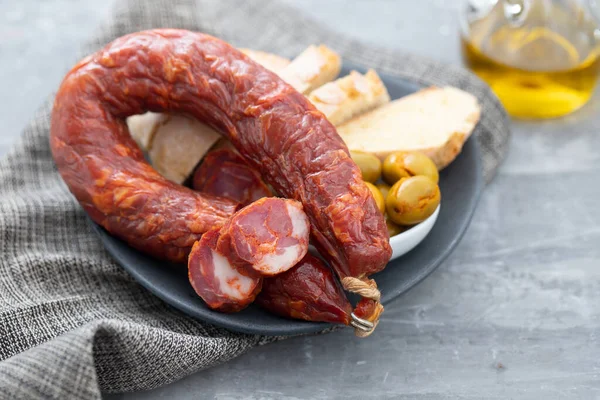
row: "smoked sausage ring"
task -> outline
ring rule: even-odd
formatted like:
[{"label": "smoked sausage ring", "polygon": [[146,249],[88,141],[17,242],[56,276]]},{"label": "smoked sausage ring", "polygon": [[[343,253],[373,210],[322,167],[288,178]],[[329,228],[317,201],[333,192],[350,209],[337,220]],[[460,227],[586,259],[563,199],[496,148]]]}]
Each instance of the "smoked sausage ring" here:
[{"label": "smoked sausage ring", "polygon": [[237,209],[238,205],[233,201],[196,192],[169,182],[152,169],[130,136],[125,124],[125,117],[147,111],[188,114],[212,126],[228,138],[243,157],[281,195],[301,202],[310,220],[312,235],[321,253],[332,265],[340,278],[351,277],[363,280],[384,268],[391,255],[386,225],[347,148],[331,123],[302,95],[278,77],[223,41],[205,34],[176,29],[158,29],[131,34],[120,38],[78,63],[65,77],[57,94],[52,113],[50,146],[59,171],[70,190],[93,220],[134,247],[157,257],[174,261],[184,261],[196,241],[209,229],[221,226]]}]

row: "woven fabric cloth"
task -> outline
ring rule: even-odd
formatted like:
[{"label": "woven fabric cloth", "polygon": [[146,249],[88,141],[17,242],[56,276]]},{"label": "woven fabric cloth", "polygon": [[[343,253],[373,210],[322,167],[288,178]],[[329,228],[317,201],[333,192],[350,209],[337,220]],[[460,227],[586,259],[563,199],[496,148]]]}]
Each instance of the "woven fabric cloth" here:
[{"label": "woven fabric cloth", "polygon": [[[84,213],[67,189],[55,169],[48,143],[51,97],[25,129],[19,141],[0,162],[0,361],[0,398],[22,399],[39,398],[100,398],[100,391],[117,392],[150,389],[169,383],[194,372],[226,361],[273,339],[229,332],[192,319],[163,303],[141,287],[109,257],[92,231]],[[118,36],[139,30],[162,27],[184,28],[213,34],[239,46],[269,51],[292,57],[311,43],[324,43],[340,52],[345,60],[425,85],[454,85],[475,94],[483,105],[482,119],[476,131],[482,151],[485,176],[489,181],[506,151],[509,133],[506,114],[487,86],[464,70],[408,54],[363,45],[332,32],[305,18],[297,11],[275,1],[197,0],[122,0],[109,22],[83,50],[82,55],[95,50]]]}]

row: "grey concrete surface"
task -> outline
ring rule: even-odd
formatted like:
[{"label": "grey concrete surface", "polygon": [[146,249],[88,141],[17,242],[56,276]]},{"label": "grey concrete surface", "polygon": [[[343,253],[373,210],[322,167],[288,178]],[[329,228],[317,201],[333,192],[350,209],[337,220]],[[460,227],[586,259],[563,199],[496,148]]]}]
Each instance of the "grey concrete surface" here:
[{"label": "grey concrete surface", "polygon": [[2,126],[0,133],[0,155],[17,136],[36,110],[51,92],[56,90],[62,78],[76,59],[79,47],[83,41],[91,35],[98,24],[107,17],[114,0],[103,1],[55,0],[42,1],[34,0],[0,0],[0,119]]},{"label": "grey concrete surface", "polygon": [[[322,399],[326,398],[369,399],[405,398],[414,399],[600,399],[600,141],[600,99],[598,95],[580,111],[564,119],[535,123],[515,122],[511,151],[493,183],[486,189],[467,234],[453,254],[430,278],[388,307],[378,330],[370,339],[357,340],[348,332],[291,339],[256,349],[224,365],[198,373],[166,387],[148,392],[106,396],[110,399],[199,399]],[[24,0],[17,2],[0,2],[0,117],[4,127],[0,142],[0,154],[16,136],[39,102],[53,89],[72,61],[76,45],[90,33],[95,22],[101,19],[109,6],[96,1]],[[364,0],[288,1],[338,30],[372,43],[409,50],[451,63],[460,63],[457,32],[456,1]]]}]

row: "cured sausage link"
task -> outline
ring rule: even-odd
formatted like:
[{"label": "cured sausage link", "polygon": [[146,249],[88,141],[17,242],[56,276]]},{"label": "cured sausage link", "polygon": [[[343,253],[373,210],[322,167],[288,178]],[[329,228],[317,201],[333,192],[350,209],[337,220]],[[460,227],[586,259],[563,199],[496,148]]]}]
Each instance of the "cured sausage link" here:
[{"label": "cured sausage link", "polygon": [[355,287],[368,276],[383,269],[391,255],[386,225],[347,148],[333,126],[307,99],[278,77],[223,41],[204,34],[180,30],[161,29],[135,33],[119,38],[98,52],[82,60],[65,77],[57,94],[52,114],[50,145],[58,168],[71,191],[94,220],[135,247],[153,255],[182,262],[200,235],[214,226],[220,226],[237,210],[235,202],[199,194],[169,183],[144,162],[140,151],[128,134],[124,121],[127,116],[148,111],[188,114],[223,132],[248,163],[282,196],[300,201],[311,222],[312,233],[322,254],[329,260],[346,287]]},{"label": "cured sausage link", "polygon": [[[301,201],[311,220],[315,236],[341,277],[349,276],[361,278],[382,270],[391,256],[386,226],[345,145],[333,126],[307,99],[278,77],[223,41],[207,35],[181,30],[162,29],[136,33],[119,38],[101,50],[77,64],[65,78],[57,95],[52,117],[51,144],[59,169],[73,192],[92,214],[101,213],[102,220],[121,213],[125,207],[96,198],[121,190],[119,175],[124,174],[137,190],[161,191],[166,184],[141,161],[141,154],[127,133],[123,118],[146,111],[187,113],[225,133],[240,153],[280,195]],[[193,223],[205,227],[210,215],[221,213],[231,215],[231,204],[219,208],[216,201],[204,202],[189,196],[189,203],[198,202],[203,210],[208,204],[217,209],[200,215]],[[132,233],[130,229],[118,229],[119,222],[112,222],[113,231],[123,230],[122,236],[148,236],[157,233],[169,235],[153,224],[150,230]],[[167,210],[156,213],[171,225],[173,219]],[[109,180],[109,188],[101,189],[103,179]],[[188,203],[189,215],[199,210]],[[133,199],[124,206],[132,206]]]},{"label": "cured sausage link", "polygon": [[343,291],[332,272],[321,260],[308,253],[295,267],[286,272],[271,278],[264,278],[262,290],[256,298],[256,303],[270,312],[287,317],[304,320],[337,323],[348,325],[351,319],[352,308]]}]

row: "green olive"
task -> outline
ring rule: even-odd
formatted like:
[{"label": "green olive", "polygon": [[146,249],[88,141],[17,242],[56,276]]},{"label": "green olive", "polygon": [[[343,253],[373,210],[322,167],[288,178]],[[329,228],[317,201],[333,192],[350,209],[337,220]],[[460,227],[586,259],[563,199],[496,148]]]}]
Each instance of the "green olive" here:
[{"label": "green olive", "polygon": [[428,157],[421,153],[415,152],[397,152],[389,155],[385,158],[383,165],[383,177],[386,182],[392,185],[403,178],[422,175],[430,178],[433,182],[437,184],[439,180],[439,174],[435,163]]},{"label": "green olive", "polygon": [[382,165],[381,161],[377,157],[372,154],[364,152],[356,151],[351,151],[351,156],[353,160],[358,166],[360,168],[363,180],[367,182],[375,182],[381,177]]},{"label": "green olive", "polygon": [[407,178],[403,178],[393,185],[386,199],[386,209],[390,219],[397,224],[405,226],[412,225],[422,222],[434,213],[440,202],[441,196],[439,188],[431,179],[425,176],[415,176]]},{"label": "green olive", "polygon": [[391,187],[388,184],[384,183],[377,183],[376,186],[380,191],[384,198],[384,199],[387,198],[389,191]]},{"label": "green olive", "polygon": [[398,225],[386,218],[386,222],[387,228],[390,238],[399,234],[405,231],[406,229],[407,228]]},{"label": "green olive", "polygon": [[376,204],[378,208],[382,214],[385,212],[386,205],[385,200],[382,194],[378,188],[376,186],[369,182],[365,182],[365,183],[370,190],[375,200]]}]

